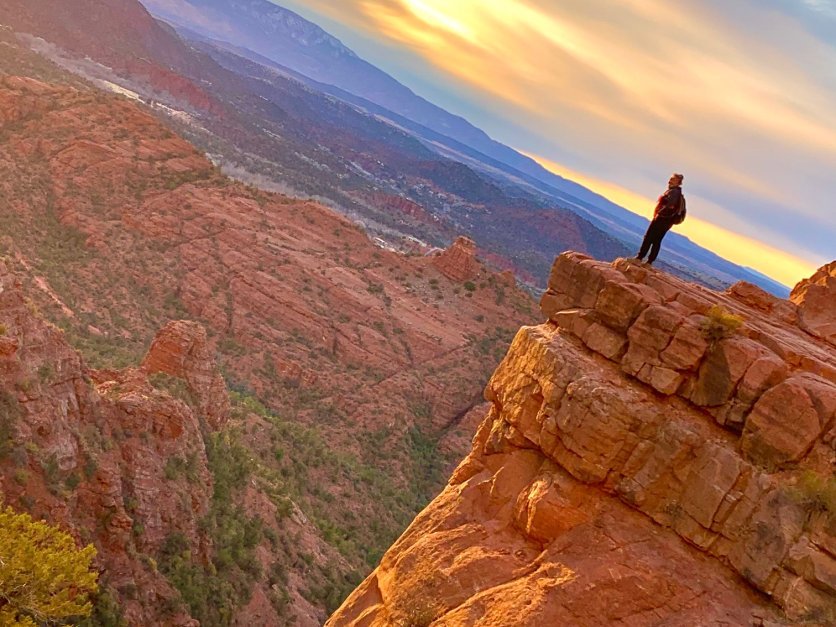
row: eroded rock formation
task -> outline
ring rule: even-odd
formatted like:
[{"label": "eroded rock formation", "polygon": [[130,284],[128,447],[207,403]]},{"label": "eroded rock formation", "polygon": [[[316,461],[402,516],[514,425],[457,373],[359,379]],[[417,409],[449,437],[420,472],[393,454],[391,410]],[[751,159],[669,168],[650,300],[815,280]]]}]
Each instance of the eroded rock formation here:
[{"label": "eroded rock formation", "polygon": [[[166,538],[178,533],[196,556],[208,559],[211,543],[198,524],[208,511],[213,486],[198,419],[188,405],[151,385],[143,370],[91,371],[65,341],[62,332],[39,318],[14,277],[0,262],[0,436],[0,498],[71,530],[82,542],[93,542],[99,550],[98,566],[106,571],[103,582],[119,592],[124,616],[132,624],[194,625],[194,621],[178,607],[178,594],[146,556],[158,554]],[[188,477],[167,476],[166,467],[173,459],[189,465]],[[213,359],[202,363],[202,370],[217,372]]]},{"label": "eroded rock formation", "polygon": [[836,346],[836,261],[822,267],[809,279],[803,281],[797,285],[790,296],[790,300],[798,306],[802,324],[808,331],[825,339]]},{"label": "eroded rock formation", "polygon": [[422,513],[383,558],[379,566],[332,617],[328,625],[565,625],[826,624],[836,618],[836,517],[824,492],[832,488],[836,440],[836,350],[798,326],[796,306],[740,285],[721,295],[624,260],[609,265],[571,252],[557,259],[541,309],[549,320],[541,326],[523,328],[485,390],[490,409],[474,440],[472,452],[458,467],[444,492]]},{"label": "eroded rock formation", "polygon": [[434,266],[444,275],[454,281],[462,282],[470,280],[476,277],[479,271],[479,264],[476,258],[476,245],[474,241],[464,236],[459,236],[452,245],[437,256],[434,260]]}]

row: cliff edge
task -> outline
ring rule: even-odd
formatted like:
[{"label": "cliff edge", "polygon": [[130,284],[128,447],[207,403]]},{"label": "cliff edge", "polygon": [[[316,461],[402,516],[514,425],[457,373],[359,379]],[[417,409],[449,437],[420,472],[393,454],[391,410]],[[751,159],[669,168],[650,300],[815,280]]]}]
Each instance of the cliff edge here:
[{"label": "cliff edge", "polygon": [[739,284],[719,294],[623,259],[608,265],[573,252],[557,258],[541,307],[547,323],[522,329],[485,390],[491,409],[474,438],[472,451],[456,470],[445,490],[424,510],[331,619],[327,625],[565,625],[831,624],[836,617],[836,512],[833,469],[836,458],[836,349],[805,323],[803,306],[774,298],[750,284]]}]

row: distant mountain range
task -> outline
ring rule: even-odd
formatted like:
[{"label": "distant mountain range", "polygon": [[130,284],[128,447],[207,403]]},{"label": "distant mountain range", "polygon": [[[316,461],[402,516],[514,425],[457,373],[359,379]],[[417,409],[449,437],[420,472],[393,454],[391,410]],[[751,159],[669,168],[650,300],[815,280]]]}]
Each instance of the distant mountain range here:
[{"label": "distant mountain range", "polygon": [[[551,201],[578,213],[609,234],[625,242],[630,249],[637,248],[648,222],[586,188],[547,170],[532,159],[494,140],[463,118],[454,115],[420,97],[392,77],[360,58],[337,39],[297,14],[266,0],[142,0],[148,9],[157,16],[181,28],[182,35],[212,39],[216,46],[232,45],[235,53],[260,63],[286,70],[312,87],[352,103],[413,133],[449,158],[459,160],[483,172],[520,183]],[[682,236],[674,234],[668,239],[669,262],[692,275],[703,273],[715,276],[724,283],[747,279],[784,298],[790,289],[767,277],[727,261]]]},{"label": "distant mountain range", "polygon": [[452,114],[422,98],[392,77],[359,57],[337,39],[295,13],[266,0],[142,0],[144,5],[155,15],[173,24],[186,27],[201,35],[227,42],[252,51],[318,82],[337,87],[392,111],[428,128],[517,167],[536,163],[494,140],[463,118]]},{"label": "distant mountain range", "polygon": [[[633,254],[648,222],[578,184],[548,172],[531,159],[495,141],[468,122],[428,102],[359,57],[319,27],[266,0],[145,0],[145,5],[168,24],[154,20],[137,0],[70,0],[57,6],[46,0],[0,4],[0,22],[42,38],[64,51],[62,64],[108,88],[114,84],[152,102],[174,127],[220,163],[251,182],[321,199],[359,220],[372,234],[387,237],[414,236],[434,246],[444,246],[460,233],[477,240],[483,255],[532,284],[543,286],[554,255],[571,247],[605,260]],[[764,276],[729,262],[675,234],[669,239],[664,263],[669,270],[717,289],[743,279],[784,297],[789,290]],[[84,57],[104,65],[91,65]]]}]

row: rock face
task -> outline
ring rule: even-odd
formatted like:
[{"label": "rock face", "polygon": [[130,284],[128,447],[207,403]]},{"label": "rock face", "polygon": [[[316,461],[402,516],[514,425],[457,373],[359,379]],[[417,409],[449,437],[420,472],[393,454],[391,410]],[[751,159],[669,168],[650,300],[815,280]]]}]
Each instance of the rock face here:
[{"label": "rock face", "polygon": [[547,323],[522,329],[485,390],[491,407],[474,440],[471,453],[454,472],[449,484],[385,555],[377,569],[328,621],[331,626],[409,624],[502,626],[507,625],[698,624],[829,623],[836,619],[836,515],[823,492],[833,489],[836,450],[836,350],[797,327],[793,303],[767,301],[746,288],[717,294],[621,259],[610,265],[571,252],[558,257],[542,305]]},{"label": "rock face", "polygon": [[229,417],[229,399],[224,381],[214,362],[214,356],[208,345],[205,327],[199,324],[187,321],[176,321],[170,323],[159,332],[142,364],[142,370],[148,374],[164,373],[184,380],[197,403],[200,413],[214,430],[223,427]]},{"label": "rock face", "polygon": [[[26,300],[15,277],[0,263],[0,393],[0,493],[5,502],[66,527],[85,542],[93,542],[99,551],[98,566],[106,572],[102,579],[111,589],[123,591],[120,597],[125,619],[132,624],[193,625],[188,615],[176,609],[178,595],[150,561],[140,556],[157,554],[168,536],[179,534],[194,554],[206,560],[211,546],[199,523],[208,511],[212,490],[212,481],[197,417],[185,403],[151,386],[144,371],[135,368],[109,372],[89,370],[65,341],[62,333],[35,315],[31,301]],[[170,459],[190,460],[190,479],[167,477],[164,469]],[[214,361],[208,360],[201,369],[213,370]]]},{"label": "rock face", "polygon": [[479,271],[480,267],[476,257],[476,243],[467,237],[459,236],[451,246],[436,257],[433,265],[444,275],[453,281],[462,282],[470,280],[476,277]]},{"label": "rock face", "polygon": [[836,261],[822,267],[809,279],[803,281],[796,286],[789,299],[798,306],[803,327],[812,333],[825,339],[832,344],[836,345]]}]

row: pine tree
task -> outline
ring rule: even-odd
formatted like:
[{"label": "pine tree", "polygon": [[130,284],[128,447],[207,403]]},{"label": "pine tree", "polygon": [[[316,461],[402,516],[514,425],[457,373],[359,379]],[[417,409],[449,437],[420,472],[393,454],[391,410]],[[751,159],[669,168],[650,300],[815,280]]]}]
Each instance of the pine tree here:
[{"label": "pine tree", "polygon": [[42,521],[34,521],[28,514],[17,514],[10,507],[0,512],[0,625],[34,627],[39,624],[89,616],[93,607],[89,598],[97,592],[98,573],[90,568],[97,551],[91,544],[80,550],[70,535]]}]

